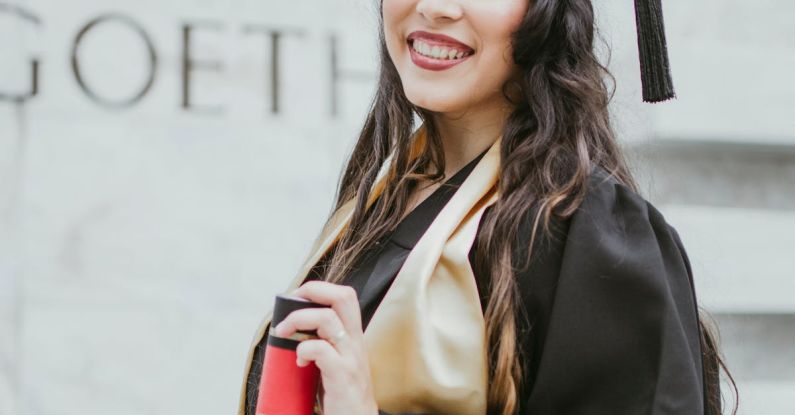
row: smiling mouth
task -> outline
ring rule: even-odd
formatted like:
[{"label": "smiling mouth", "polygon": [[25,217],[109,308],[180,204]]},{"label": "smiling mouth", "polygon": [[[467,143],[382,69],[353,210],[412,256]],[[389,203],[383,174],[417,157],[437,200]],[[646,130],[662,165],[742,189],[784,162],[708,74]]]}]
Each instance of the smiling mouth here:
[{"label": "smiling mouth", "polygon": [[411,49],[421,55],[430,58],[440,60],[455,60],[462,59],[474,54],[474,50],[468,50],[458,47],[450,45],[439,44],[420,38],[414,38],[407,41],[408,44]]}]

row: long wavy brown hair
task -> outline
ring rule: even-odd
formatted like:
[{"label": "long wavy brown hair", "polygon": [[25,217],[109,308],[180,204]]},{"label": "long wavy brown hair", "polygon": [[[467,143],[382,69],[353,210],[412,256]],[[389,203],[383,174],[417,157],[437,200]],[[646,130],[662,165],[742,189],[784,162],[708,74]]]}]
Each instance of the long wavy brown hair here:
[{"label": "long wavy brown hair", "polygon": [[[512,38],[513,59],[520,70],[519,76],[505,84],[502,92],[515,107],[503,127],[500,154],[501,164],[498,185],[499,198],[482,224],[477,238],[478,268],[485,270],[490,277],[488,302],[484,314],[490,356],[488,406],[490,414],[512,415],[516,412],[523,368],[519,361],[516,339],[518,299],[513,252],[521,219],[535,210],[529,254],[539,232],[548,232],[552,217],[565,218],[573,214],[583,199],[591,166],[599,165],[631,189],[638,190],[610,123],[608,104],[616,90],[607,87],[607,81],[615,85],[614,76],[599,61],[594,50],[596,31],[591,0],[534,0]],[[441,141],[432,113],[409,102],[404,93],[399,75],[386,50],[382,11],[379,15],[380,68],[376,93],[369,112],[339,182],[334,211],[353,198],[356,204],[350,222],[330,252],[326,265],[324,280],[339,283],[368,247],[394,229],[409,206],[410,196],[421,180],[442,181],[445,167]],[[720,414],[723,402],[719,386],[719,368],[724,369],[736,394],[736,386],[719,353],[713,328],[704,320],[708,316],[700,309],[701,340],[707,414]],[[379,198],[369,202],[371,188],[380,168],[390,153],[394,154],[388,171],[389,177]],[[415,114],[423,122],[427,132],[424,147],[419,155],[411,153]]]}]

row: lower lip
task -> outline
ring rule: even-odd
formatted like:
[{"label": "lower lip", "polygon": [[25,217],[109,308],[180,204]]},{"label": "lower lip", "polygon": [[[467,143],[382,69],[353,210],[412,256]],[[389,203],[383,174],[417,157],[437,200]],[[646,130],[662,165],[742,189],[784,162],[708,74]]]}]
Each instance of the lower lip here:
[{"label": "lower lip", "polygon": [[408,44],[407,43],[411,58],[414,64],[424,69],[436,71],[446,70],[467,60],[472,56],[471,54],[465,57],[458,59],[441,60],[422,55],[413,49],[412,45]]}]

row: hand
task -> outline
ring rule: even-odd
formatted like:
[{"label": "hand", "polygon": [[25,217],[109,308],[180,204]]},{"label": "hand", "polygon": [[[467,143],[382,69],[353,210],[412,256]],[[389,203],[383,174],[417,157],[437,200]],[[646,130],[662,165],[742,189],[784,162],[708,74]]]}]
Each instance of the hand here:
[{"label": "hand", "polygon": [[310,362],[315,362],[321,373],[322,395],[322,404],[324,415],[376,415],[378,411],[374,396],[361,321],[361,314],[356,292],[352,287],[314,280],[306,282],[288,295],[297,296],[317,303],[331,306],[331,308],[309,308],[294,311],[275,327],[276,335],[280,337],[289,337],[298,330],[317,330],[320,339],[302,340],[296,348],[298,366],[305,366]]}]

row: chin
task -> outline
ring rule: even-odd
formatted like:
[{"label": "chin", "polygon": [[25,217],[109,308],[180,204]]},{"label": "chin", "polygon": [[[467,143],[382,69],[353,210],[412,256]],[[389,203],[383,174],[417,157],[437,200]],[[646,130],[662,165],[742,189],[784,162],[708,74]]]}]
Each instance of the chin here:
[{"label": "chin", "polygon": [[426,89],[418,88],[403,88],[406,94],[406,98],[414,105],[432,112],[441,113],[456,112],[465,107],[466,97],[455,94],[446,93],[430,88]]}]

